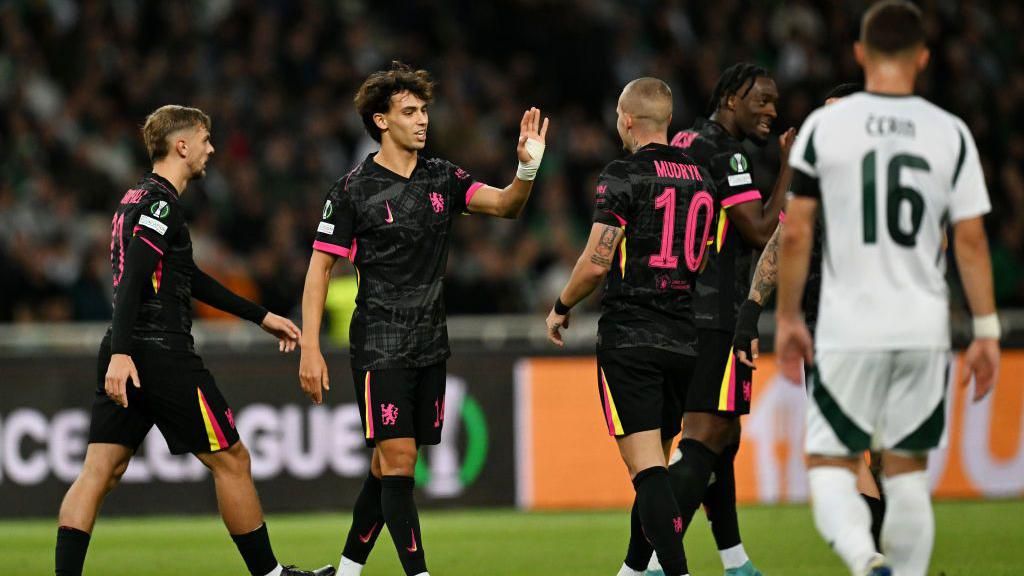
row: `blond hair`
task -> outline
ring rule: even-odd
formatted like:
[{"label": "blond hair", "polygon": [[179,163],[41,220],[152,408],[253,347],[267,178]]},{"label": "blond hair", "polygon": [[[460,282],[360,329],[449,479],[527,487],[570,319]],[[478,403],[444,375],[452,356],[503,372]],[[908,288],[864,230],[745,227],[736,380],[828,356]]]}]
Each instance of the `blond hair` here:
[{"label": "blond hair", "polygon": [[164,105],[148,115],[142,129],[142,133],[145,145],[151,161],[155,162],[165,157],[169,151],[169,137],[176,132],[185,129],[203,126],[208,132],[211,127],[211,121],[208,115],[199,109],[176,105]]}]

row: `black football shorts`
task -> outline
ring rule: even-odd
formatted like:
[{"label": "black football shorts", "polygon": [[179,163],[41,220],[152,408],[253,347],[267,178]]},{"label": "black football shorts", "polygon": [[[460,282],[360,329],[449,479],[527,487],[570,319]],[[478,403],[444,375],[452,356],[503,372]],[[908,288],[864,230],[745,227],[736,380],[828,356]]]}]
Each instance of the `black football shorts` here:
[{"label": "black football shorts", "polygon": [[93,405],[89,436],[89,443],[110,443],[124,445],[136,451],[154,423],[161,432],[172,454],[217,452],[228,448],[239,440],[232,411],[200,357],[191,351],[163,349],[137,346],[132,349],[131,356],[141,379],[141,388],[136,388],[130,381],[127,386],[128,408],[121,407],[106,395],[104,381],[110,358],[109,340],[105,340],[100,349],[97,368],[97,386]]},{"label": "black football shorts", "polygon": [[752,390],[752,370],[738,361],[732,346],[732,333],[718,330],[700,330],[698,336],[698,353],[693,381],[686,399],[686,411],[691,412],[712,412],[727,416],[745,415],[749,413]]},{"label": "black football shorts", "polygon": [[686,395],[694,367],[694,358],[684,355],[654,348],[638,347],[634,348],[599,349],[597,353],[599,394],[602,410],[602,416],[610,435],[620,437],[641,431],[662,430],[662,439],[670,439],[679,433]]},{"label": "black football shorts", "polygon": [[446,362],[443,361],[429,366],[416,368],[393,368],[365,371],[352,367],[354,382],[367,447],[375,446],[376,441],[397,438],[415,438],[417,445],[435,445],[440,442],[445,413]]}]

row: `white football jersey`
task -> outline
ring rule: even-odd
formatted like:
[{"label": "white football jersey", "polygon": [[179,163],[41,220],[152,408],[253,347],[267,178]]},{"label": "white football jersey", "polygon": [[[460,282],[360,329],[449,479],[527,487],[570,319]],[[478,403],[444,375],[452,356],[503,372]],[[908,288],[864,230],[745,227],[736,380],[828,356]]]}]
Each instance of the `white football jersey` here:
[{"label": "white football jersey", "polygon": [[990,203],[974,139],[962,120],[917,96],[890,96],[861,92],[814,111],[801,128],[789,158],[792,168],[818,180],[825,232],[820,304],[815,347],[821,350],[894,350],[950,347],[948,293],[945,278],[945,232],[948,224],[989,213]]}]

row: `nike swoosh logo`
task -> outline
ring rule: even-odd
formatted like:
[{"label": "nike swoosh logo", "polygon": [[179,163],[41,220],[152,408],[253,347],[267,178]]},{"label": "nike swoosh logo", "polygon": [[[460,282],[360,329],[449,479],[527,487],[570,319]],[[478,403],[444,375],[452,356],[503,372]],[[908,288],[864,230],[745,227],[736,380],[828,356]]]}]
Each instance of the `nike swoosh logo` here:
[{"label": "nike swoosh logo", "polygon": [[386,201],[387,214],[387,218],[385,220],[386,223],[393,223],[394,220],[393,217],[388,201]]},{"label": "nike swoosh logo", "polygon": [[418,550],[417,541],[416,543],[415,533],[413,529],[411,529],[412,544],[411,546],[406,548],[408,552],[413,553],[417,551]]},{"label": "nike swoosh logo", "polygon": [[376,530],[378,524],[374,522],[374,524],[369,531],[365,536],[358,536],[361,542],[365,544],[369,542],[369,541],[373,536]]}]

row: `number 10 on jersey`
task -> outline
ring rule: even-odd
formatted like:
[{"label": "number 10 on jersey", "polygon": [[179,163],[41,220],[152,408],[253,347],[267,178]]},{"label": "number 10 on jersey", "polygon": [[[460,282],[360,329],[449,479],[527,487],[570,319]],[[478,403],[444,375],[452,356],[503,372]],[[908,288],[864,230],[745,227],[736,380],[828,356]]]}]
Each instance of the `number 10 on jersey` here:
[{"label": "number 10 on jersey", "polygon": [[[707,191],[700,191],[694,194],[689,206],[685,226],[683,252],[688,270],[695,273],[699,268],[704,256],[710,231],[713,212],[713,200]],[[649,266],[653,268],[674,269],[678,268],[678,257],[672,254],[672,248],[675,231],[676,201],[676,187],[666,187],[663,192],[655,199],[654,210],[665,210],[662,222],[661,247],[659,252],[649,256]],[[698,219],[704,213],[704,225],[700,240],[697,239]]]}]

